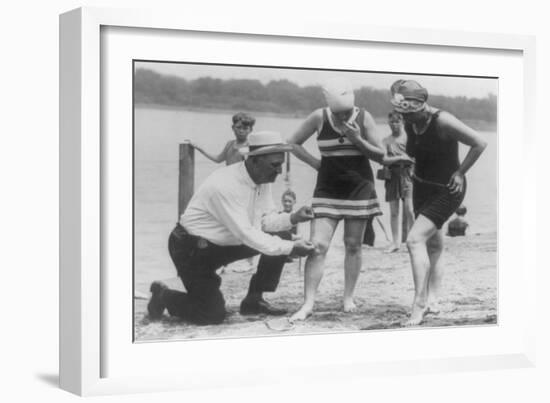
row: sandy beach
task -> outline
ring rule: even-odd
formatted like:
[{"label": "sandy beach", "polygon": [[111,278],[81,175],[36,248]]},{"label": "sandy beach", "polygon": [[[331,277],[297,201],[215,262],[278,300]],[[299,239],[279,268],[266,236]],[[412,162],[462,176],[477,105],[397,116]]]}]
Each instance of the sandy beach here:
[{"label": "sandy beach", "polygon": [[[178,145],[185,137],[200,142],[211,151],[218,150],[230,137],[231,114],[137,108],[136,112],[134,266],[134,320],[136,341],[177,340],[268,336],[349,331],[365,331],[373,329],[401,329],[408,316],[414,292],[409,256],[404,246],[401,252],[393,254],[383,253],[387,244],[380,228],[375,224],[376,240],[374,248],[364,246],[362,271],[355,294],[358,311],[350,315],[342,312],[344,246],[341,225],[337,230],[327,256],[325,274],[319,289],[316,309],[312,317],[288,331],[278,331],[268,327],[275,317],[239,315],[239,305],[246,292],[252,272],[239,273],[229,269],[222,276],[222,288],[229,316],[221,326],[194,326],[167,315],[160,321],[151,323],[145,314],[150,282],[161,279],[172,288],[184,290],[167,252],[167,240],[177,218]],[[464,202],[468,209],[469,234],[462,238],[446,238],[444,293],[446,298],[439,316],[429,315],[421,326],[432,327],[440,326],[493,325],[497,322],[497,241],[496,132],[483,132],[490,146],[468,173],[469,189]],[[289,315],[299,308],[303,299],[303,276],[296,261],[285,266],[278,289],[275,293],[266,293],[265,298],[276,305],[288,309]],[[297,192],[297,206],[310,204],[315,182],[315,171],[293,158],[291,188]],[[277,116],[260,116],[257,122],[257,130],[277,129],[282,133],[290,133],[301,123],[301,119]],[[195,187],[199,185],[217,166],[197,153]],[[389,231],[389,206],[384,202],[384,183],[376,180],[377,193],[384,213],[382,219]],[[276,200],[286,187],[281,176],[272,187]],[[302,237],[309,238],[309,226],[305,226],[298,231]],[[307,146],[314,153],[319,151],[313,139]],[[386,124],[379,126],[380,134],[389,130]]]},{"label": "sandy beach", "polygon": [[[246,292],[251,272],[242,273],[233,271],[231,265],[222,275],[222,291],[225,297],[228,316],[224,324],[209,326],[196,326],[165,315],[162,320],[153,322],[148,319],[146,312],[148,289],[136,289],[135,310],[135,341],[142,341],[247,337],[372,330],[401,328],[407,318],[414,291],[409,257],[404,246],[400,252],[390,254],[384,253],[384,247],[364,247],[362,272],[357,285],[355,299],[359,309],[354,313],[342,313],[343,278],[343,246],[335,243],[328,253],[324,276],[319,289],[315,313],[307,321],[297,323],[289,330],[273,330],[267,326],[275,318],[262,315],[243,316],[239,314],[239,305]],[[427,327],[482,325],[493,325],[497,323],[497,292],[498,286],[496,254],[497,242],[496,233],[482,233],[456,238],[446,237],[444,257],[445,269],[443,309],[438,315],[429,314],[420,326]],[[303,260],[301,272],[297,261],[286,264],[277,292],[264,295],[270,302],[294,312],[299,308],[303,297]],[[184,290],[180,280],[176,277],[165,280],[170,287]]]}]

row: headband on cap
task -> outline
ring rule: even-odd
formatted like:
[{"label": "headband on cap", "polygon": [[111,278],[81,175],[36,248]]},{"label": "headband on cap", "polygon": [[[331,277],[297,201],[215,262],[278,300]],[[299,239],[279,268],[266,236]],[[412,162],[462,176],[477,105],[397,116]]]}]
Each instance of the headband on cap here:
[{"label": "headband on cap", "polygon": [[411,80],[398,80],[392,85],[391,90],[393,96],[391,102],[397,112],[404,113],[410,113],[422,111],[426,106],[426,102],[428,98],[428,91],[415,81]]},{"label": "headband on cap", "polygon": [[332,112],[338,112],[350,110],[354,107],[354,92],[350,83],[343,79],[333,79],[323,87],[323,94],[328,106]]}]

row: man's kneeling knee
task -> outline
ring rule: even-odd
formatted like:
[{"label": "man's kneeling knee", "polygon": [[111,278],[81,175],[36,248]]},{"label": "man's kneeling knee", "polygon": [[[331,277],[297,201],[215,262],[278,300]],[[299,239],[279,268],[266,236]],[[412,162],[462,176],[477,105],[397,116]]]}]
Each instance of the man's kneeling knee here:
[{"label": "man's kneeling knee", "polygon": [[192,318],[189,318],[195,323],[201,325],[211,325],[218,324],[222,323],[225,319],[227,315],[224,303],[217,303],[213,304],[209,304],[209,306],[201,307],[197,307]]}]

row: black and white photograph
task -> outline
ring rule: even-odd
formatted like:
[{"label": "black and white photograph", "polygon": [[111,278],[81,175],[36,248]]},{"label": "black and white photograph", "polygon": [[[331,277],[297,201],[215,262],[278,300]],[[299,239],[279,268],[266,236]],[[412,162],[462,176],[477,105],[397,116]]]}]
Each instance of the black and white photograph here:
[{"label": "black and white photograph", "polygon": [[133,318],[135,342],[252,337],[469,326],[491,326],[498,323],[497,219],[498,215],[498,78],[384,71],[352,71],[270,66],[207,64],[190,61],[133,60]]}]

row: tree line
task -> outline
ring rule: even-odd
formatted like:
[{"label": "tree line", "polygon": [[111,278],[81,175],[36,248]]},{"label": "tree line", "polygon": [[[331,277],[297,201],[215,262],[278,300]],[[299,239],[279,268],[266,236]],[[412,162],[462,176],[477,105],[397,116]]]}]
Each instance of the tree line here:
[{"label": "tree line", "polygon": [[[148,69],[139,68],[135,70],[134,83],[134,101],[138,104],[151,104],[178,107],[209,108],[303,115],[326,105],[320,86],[309,86],[301,87],[287,80],[271,81],[264,85],[259,80],[241,79],[233,79],[225,80],[207,77],[190,80],[175,76],[163,75]],[[496,122],[497,114],[497,97],[490,93],[486,98],[451,97],[440,95],[430,95],[429,104],[450,112],[461,119],[475,121]],[[356,105],[366,109],[376,118],[385,117],[392,109],[389,100],[389,90],[382,90],[369,87],[362,87],[355,91]]]}]

